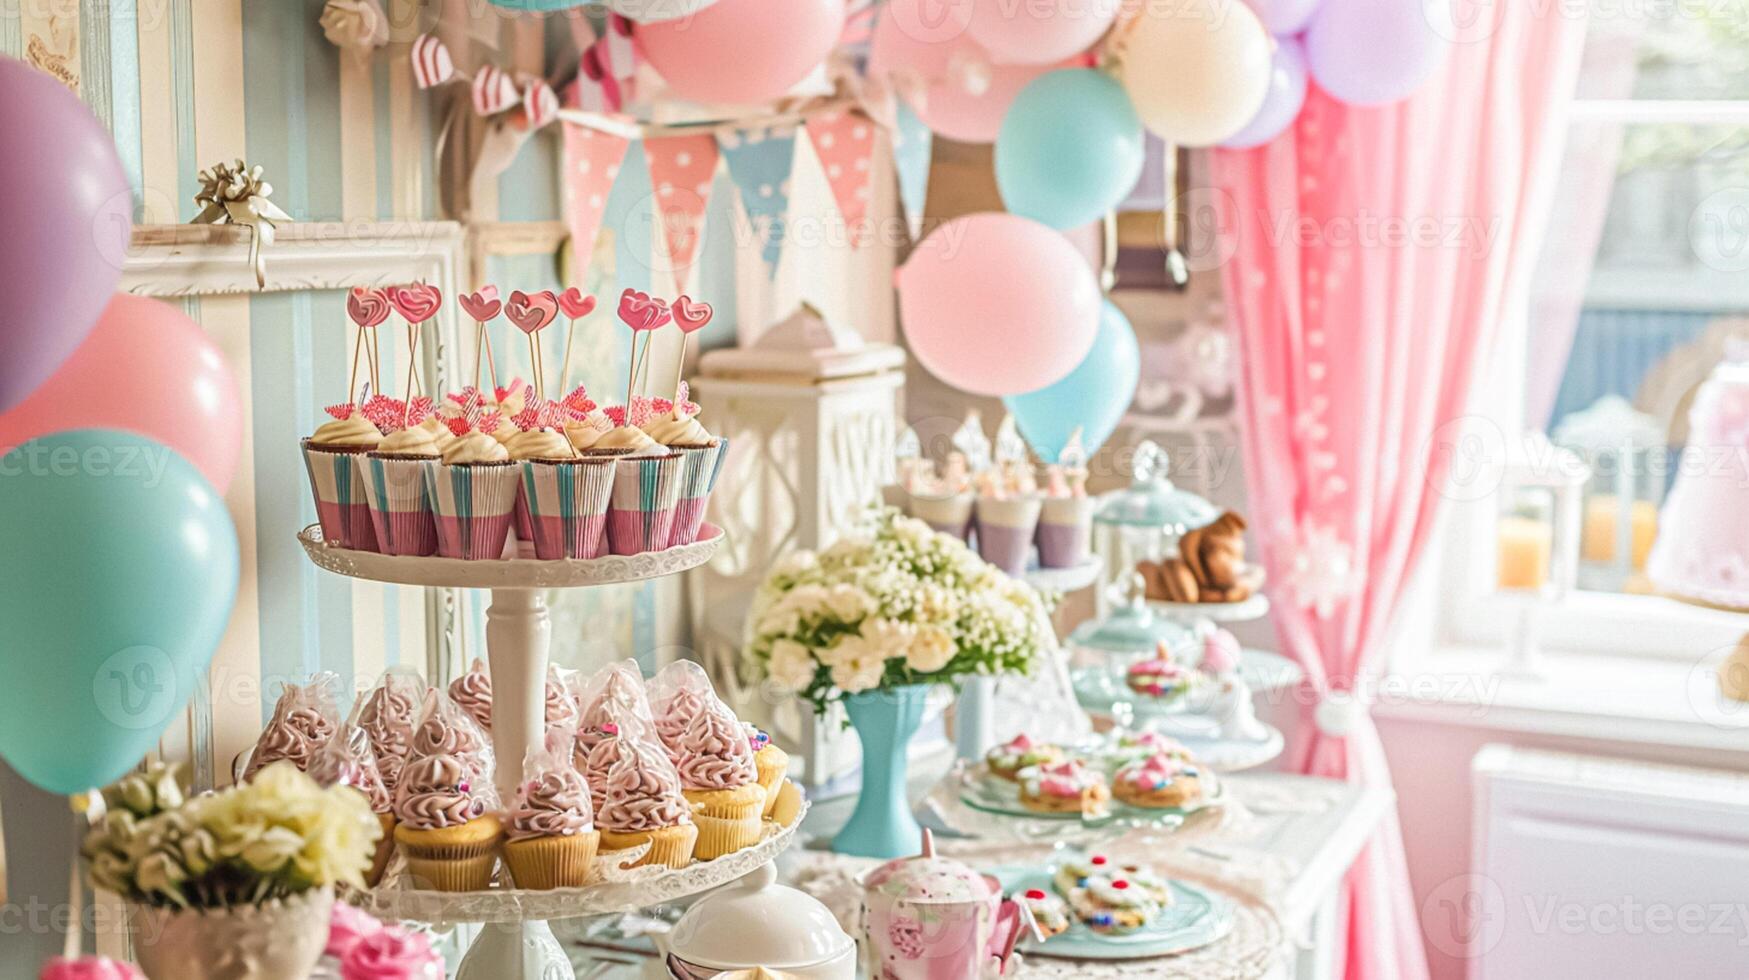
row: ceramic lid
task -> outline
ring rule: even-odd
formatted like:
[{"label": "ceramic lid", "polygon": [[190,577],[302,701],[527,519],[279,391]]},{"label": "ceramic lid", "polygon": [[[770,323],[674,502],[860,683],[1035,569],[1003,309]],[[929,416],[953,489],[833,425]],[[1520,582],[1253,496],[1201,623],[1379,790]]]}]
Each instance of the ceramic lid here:
[{"label": "ceramic lid", "polygon": [[1129,488],[1101,495],[1095,520],[1101,524],[1156,528],[1180,535],[1189,530],[1205,526],[1219,517],[1221,510],[1203,497],[1176,487],[1169,478],[1169,461],[1165,452],[1151,441],[1144,441],[1136,448],[1133,482]]},{"label": "ceramic lid", "polygon": [[1174,654],[1186,650],[1194,643],[1195,637],[1191,630],[1162,616],[1155,615],[1145,603],[1140,590],[1134,590],[1130,596],[1120,599],[1114,595],[1112,611],[1104,617],[1083,623],[1070,634],[1068,641],[1071,646],[1116,653],[1152,653],[1163,642]]},{"label": "ceramic lid", "polygon": [[823,903],[798,890],[776,883],[775,865],[767,864],[696,902],[674,927],[668,939],[671,954],[688,964],[722,970],[747,969],[758,965],[778,970],[807,968],[843,955],[855,943]]},{"label": "ceramic lid", "polygon": [[865,891],[878,892],[908,904],[954,904],[986,901],[996,893],[988,878],[964,863],[935,855],[931,831],[924,829],[923,850],[920,855],[892,860],[868,872],[861,880]]}]

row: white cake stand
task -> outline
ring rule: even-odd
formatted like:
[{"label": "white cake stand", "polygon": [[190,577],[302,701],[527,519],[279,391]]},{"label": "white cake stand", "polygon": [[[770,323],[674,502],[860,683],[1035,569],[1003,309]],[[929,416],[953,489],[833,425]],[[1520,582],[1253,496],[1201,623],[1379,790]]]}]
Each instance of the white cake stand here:
[{"label": "white cake stand", "polygon": [[1036,565],[1030,566],[1021,576],[1022,580],[1037,588],[1067,594],[1094,585],[1103,566],[1097,557],[1090,557],[1077,565],[1064,568],[1046,568]]},{"label": "white cake stand", "polygon": [[[552,627],[543,590],[590,587],[659,578],[699,566],[710,559],[724,538],[721,529],[706,523],[695,543],[651,553],[586,560],[542,560],[525,558],[475,561],[437,557],[386,556],[327,545],[317,524],[307,527],[297,536],[312,562],[325,570],[350,577],[420,587],[490,589],[492,597],[487,613],[488,664],[494,694],[493,743],[497,761],[496,785],[502,799],[511,800],[522,781],[522,764],[528,749],[543,739],[546,680]],[[474,921],[489,923],[466,957],[455,980],[574,980],[573,969],[546,922],[550,918],[597,914],[603,910],[579,900],[562,909],[505,889],[443,899],[420,912],[419,895],[394,900],[396,912],[432,913],[445,922]],[[642,897],[643,888],[620,889],[606,910],[614,910]],[[665,876],[658,873],[645,882],[658,902],[680,897],[654,885]],[[685,880],[699,884],[690,894],[724,883],[705,873]]]}]

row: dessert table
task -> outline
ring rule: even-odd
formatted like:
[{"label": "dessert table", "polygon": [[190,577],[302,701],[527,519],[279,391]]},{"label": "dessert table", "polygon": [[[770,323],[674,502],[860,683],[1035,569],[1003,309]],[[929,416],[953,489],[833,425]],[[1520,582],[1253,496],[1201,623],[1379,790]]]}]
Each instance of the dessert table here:
[{"label": "dessert table", "polygon": [[[1337,902],[1340,881],[1393,801],[1390,793],[1324,779],[1267,772],[1230,775],[1227,784],[1243,805],[1164,840],[1134,832],[1100,849],[1117,856],[1142,856],[1168,874],[1223,892],[1239,907],[1238,923],[1230,936],[1196,953],[1162,959],[1096,964],[1035,954],[1023,957],[1018,978],[1161,977],[1226,977],[1277,980],[1326,980],[1340,971]],[[600,980],[652,980],[662,976],[649,940],[596,930],[584,935],[560,929],[582,977]],[[859,901],[851,879],[875,862],[794,846],[778,862],[784,880],[820,898],[842,918],[851,914]],[[938,848],[968,861],[1003,864],[1049,859],[1050,846],[938,839]],[[803,824],[803,834],[814,841],[827,842],[850,813],[851,800],[827,800],[814,805]],[[914,769],[913,797],[920,799],[947,764],[943,760]],[[663,928],[655,918],[625,922],[632,930]]]}]

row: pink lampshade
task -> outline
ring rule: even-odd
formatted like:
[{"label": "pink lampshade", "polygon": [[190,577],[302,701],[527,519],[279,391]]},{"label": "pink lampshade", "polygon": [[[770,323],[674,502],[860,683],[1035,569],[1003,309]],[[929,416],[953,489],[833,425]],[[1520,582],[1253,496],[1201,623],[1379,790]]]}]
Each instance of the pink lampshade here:
[{"label": "pink lampshade", "polygon": [[1689,440],[1674,484],[1660,514],[1659,531],[1648,560],[1647,572],[1655,588],[1676,598],[1717,606],[1749,609],[1749,350],[1734,347],[1699,390],[1691,407]]}]

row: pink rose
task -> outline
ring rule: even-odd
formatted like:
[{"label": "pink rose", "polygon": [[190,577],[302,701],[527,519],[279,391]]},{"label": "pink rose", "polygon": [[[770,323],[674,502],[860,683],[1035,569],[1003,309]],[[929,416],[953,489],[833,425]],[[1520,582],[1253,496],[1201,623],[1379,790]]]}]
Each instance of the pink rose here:
[{"label": "pink rose", "polygon": [[347,954],[359,941],[382,932],[385,927],[380,921],[360,909],[337,902],[333,908],[325,955],[343,960]]},{"label": "pink rose", "polygon": [[444,962],[432,949],[426,937],[390,925],[377,934],[360,939],[343,958],[341,972],[342,980],[443,980]]},{"label": "pink rose", "polygon": [[144,980],[143,974],[131,964],[103,957],[82,957],[74,960],[56,956],[45,965],[40,975],[40,980]]}]

